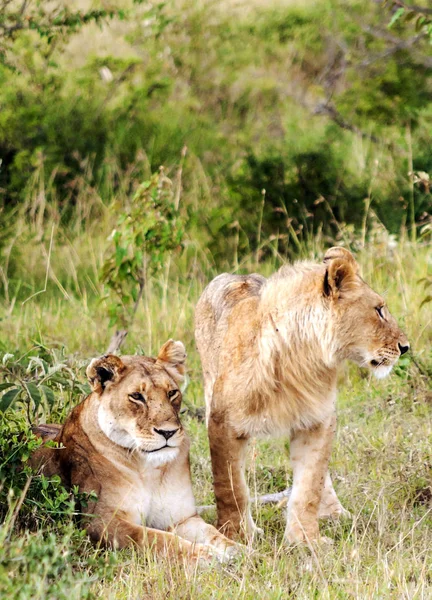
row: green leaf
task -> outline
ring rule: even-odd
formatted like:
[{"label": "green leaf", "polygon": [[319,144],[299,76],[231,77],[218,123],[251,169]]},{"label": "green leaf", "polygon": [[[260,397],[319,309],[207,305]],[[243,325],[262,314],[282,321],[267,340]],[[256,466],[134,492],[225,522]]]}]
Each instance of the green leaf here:
[{"label": "green leaf", "polygon": [[54,404],[55,400],[55,395],[52,389],[44,385],[40,385],[41,388],[47,401],[49,407],[52,408]]},{"label": "green leaf", "polygon": [[79,384],[77,385],[78,389],[82,391],[82,393],[86,395],[90,394],[92,390],[91,389],[90,385],[87,383],[83,383],[85,384]]},{"label": "green leaf", "polygon": [[122,247],[117,247],[116,250],[115,254],[115,258],[116,266],[120,266],[124,258],[127,254],[127,249]]},{"label": "green leaf", "polygon": [[423,300],[420,305],[420,308],[427,303],[431,302],[432,300],[432,295],[427,295]]},{"label": "green leaf", "polygon": [[423,16],[419,16],[416,21],[415,26],[415,31],[420,31],[422,27],[426,22],[426,18]]},{"label": "green leaf", "polygon": [[8,382],[0,384],[0,391],[3,391],[9,388],[15,386],[13,385],[17,385],[16,384]]},{"label": "green leaf", "polygon": [[388,28],[390,28],[401,18],[405,11],[405,8],[401,7],[397,9],[393,15],[388,25]]},{"label": "green leaf", "polygon": [[37,411],[41,401],[41,394],[39,389],[35,384],[31,383],[26,383],[26,387],[29,395],[33,401],[35,405],[35,411]]},{"label": "green leaf", "polygon": [[2,397],[0,403],[0,412],[5,412],[11,405],[21,391],[21,388],[15,388],[6,392]]}]

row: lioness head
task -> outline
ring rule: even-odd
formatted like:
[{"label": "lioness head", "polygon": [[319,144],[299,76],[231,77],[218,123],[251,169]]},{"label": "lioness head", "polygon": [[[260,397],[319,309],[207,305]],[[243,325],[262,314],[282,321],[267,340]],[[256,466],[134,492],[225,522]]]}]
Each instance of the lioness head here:
[{"label": "lioness head", "polygon": [[108,355],[93,359],[87,369],[87,375],[93,391],[99,401],[98,418],[101,429],[110,440],[122,447],[138,452],[153,464],[163,464],[172,460],[177,456],[184,434],[179,418],[179,413],[182,397],[179,385],[184,379],[186,352],[182,342],[169,340],[162,346],[156,359],[139,356],[128,356],[120,357]]},{"label": "lioness head", "polygon": [[334,247],[327,251],[323,261],[326,267],[323,289],[327,305],[333,311],[338,353],[362,366],[369,367],[377,378],[382,378],[389,374],[397,359],[409,349],[408,340],[389,311],[383,298],[368,286],[359,275],[359,267],[352,254],[344,248]]}]

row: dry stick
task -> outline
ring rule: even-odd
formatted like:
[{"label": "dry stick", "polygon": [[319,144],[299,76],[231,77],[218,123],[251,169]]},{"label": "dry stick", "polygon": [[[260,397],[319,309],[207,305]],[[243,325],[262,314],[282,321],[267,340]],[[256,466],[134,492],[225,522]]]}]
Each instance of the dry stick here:
[{"label": "dry stick", "polygon": [[27,480],[16,505],[11,516],[9,521],[7,522],[8,530],[9,530],[8,537],[11,535],[15,522],[21,508],[30,486],[32,479],[31,475]]},{"label": "dry stick", "polygon": [[265,205],[266,194],[266,190],[263,188],[261,192],[262,198],[260,214],[259,221],[257,239],[257,246],[255,256],[255,262],[259,264],[259,256],[261,240],[262,226],[264,209]]},{"label": "dry stick", "polygon": [[51,264],[51,256],[53,244],[54,228],[54,224],[52,227],[50,240],[49,249],[47,257],[47,266],[45,279],[44,288],[28,297],[27,299],[22,302],[22,306],[27,302],[33,298],[38,295],[46,292],[47,290],[47,285],[49,277]]},{"label": "dry stick", "polygon": [[[268,494],[257,496],[252,500],[260,505],[269,504],[278,504],[282,503],[285,504],[285,502],[290,496],[291,492],[291,488],[287,488],[281,492]],[[214,509],[216,507],[213,505],[203,505],[197,507],[198,515],[208,510]]]},{"label": "dry stick", "polygon": [[[174,206],[176,211],[180,210],[179,209],[182,187],[182,177],[184,161],[188,150],[187,146],[183,146],[181,153],[181,158],[179,167],[176,176],[176,186],[174,198]],[[163,301],[164,311],[166,306],[166,301],[168,286],[168,282],[171,265],[171,253],[170,253],[167,260],[165,281]]]}]

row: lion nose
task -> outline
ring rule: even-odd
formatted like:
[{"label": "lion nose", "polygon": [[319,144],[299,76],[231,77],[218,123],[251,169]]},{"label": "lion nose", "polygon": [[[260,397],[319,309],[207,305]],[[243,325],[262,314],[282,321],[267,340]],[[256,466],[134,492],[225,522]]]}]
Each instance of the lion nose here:
[{"label": "lion nose", "polygon": [[400,342],[398,345],[401,355],[405,354],[409,349],[409,344],[405,345],[401,345]]},{"label": "lion nose", "polygon": [[166,430],[156,429],[155,427],[154,431],[165,438],[167,440],[171,438],[178,430],[178,428],[170,430]]}]

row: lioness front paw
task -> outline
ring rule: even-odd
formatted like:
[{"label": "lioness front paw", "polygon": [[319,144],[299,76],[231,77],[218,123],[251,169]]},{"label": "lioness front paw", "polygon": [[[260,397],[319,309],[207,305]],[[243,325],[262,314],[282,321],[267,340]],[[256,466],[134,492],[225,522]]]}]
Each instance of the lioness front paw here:
[{"label": "lioness front paw", "polygon": [[193,549],[189,551],[187,557],[189,562],[193,564],[210,565],[213,561],[216,555],[217,551],[209,546],[202,544],[191,544],[193,547]]},{"label": "lioness front paw", "polygon": [[230,546],[223,549],[219,548],[212,548],[213,553],[214,551],[214,556],[219,562],[224,563],[228,563],[240,556],[244,547],[239,544],[235,544],[234,546]]}]

